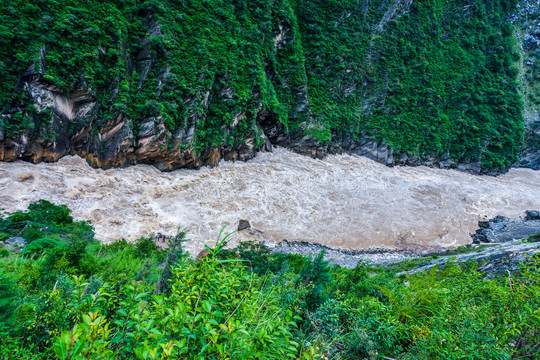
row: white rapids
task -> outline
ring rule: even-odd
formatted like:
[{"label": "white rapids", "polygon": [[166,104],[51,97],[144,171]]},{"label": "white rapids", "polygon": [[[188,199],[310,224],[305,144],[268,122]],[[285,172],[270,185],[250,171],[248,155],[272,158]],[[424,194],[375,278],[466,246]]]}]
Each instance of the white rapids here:
[{"label": "white rapids", "polygon": [[[316,242],[335,247],[359,249],[368,248],[408,249],[449,247],[470,243],[470,233],[477,229],[477,221],[499,215],[518,218],[527,209],[540,209],[540,173],[529,169],[513,169],[499,177],[477,176],[452,170],[443,170],[424,167],[387,167],[363,157],[347,155],[333,155],[321,160],[305,157],[277,147],[273,153],[259,153],[255,159],[248,162],[221,162],[218,167],[195,170],[180,170],[164,173],[151,166],[139,165],[121,169],[92,169],[82,158],[69,156],[55,163],[0,162],[0,207],[6,211],[23,210],[31,202],[41,199],[68,206],[77,220],[91,220],[96,230],[96,237],[106,241],[124,238],[131,240],[154,233],[174,234],[179,226],[190,229],[190,251],[198,251],[206,244],[214,243],[222,226],[229,221],[228,231],[234,231],[239,219],[248,219],[264,239],[277,242],[283,239]],[[250,238],[249,232],[243,231],[236,239]]]}]

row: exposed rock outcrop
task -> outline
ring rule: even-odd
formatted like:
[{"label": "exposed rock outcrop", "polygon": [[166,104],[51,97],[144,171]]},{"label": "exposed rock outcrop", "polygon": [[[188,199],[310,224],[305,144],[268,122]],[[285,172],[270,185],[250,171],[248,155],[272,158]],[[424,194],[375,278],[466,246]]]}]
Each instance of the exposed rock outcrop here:
[{"label": "exposed rock outcrop", "polygon": [[533,256],[540,256],[540,211],[532,210],[527,210],[525,217],[514,219],[498,216],[492,219],[479,222],[479,228],[473,236],[473,243],[483,245],[476,248],[472,247],[468,253],[438,257],[427,261],[423,264],[411,270],[401,273],[410,275],[420,273],[431,268],[443,266],[450,262],[456,262],[461,264],[470,262],[480,264],[477,270],[486,273],[489,278],[503,272],[511,272],[519,270],[526,262],[531,261]]},{"label": "exposed rock outcrop", "polygon": [[[21,237],[15,236],[16,237],[11,237],[6,240],[3,242],[3,246],[11,251],[16,252],[20,252],[25,248],[26,244],[26,243],[25,239]],[[2,244],[1,241],[0,244]]]},{"label": "exposed rock outcrop", "polygon": [[0,161],[13,161],[19,159],[34,162],[54,162],[66,155],[78,155],[86,159],[91,166],[103,168],[122,167],[139,163],[150,164],[165,172],[180,168],[198,168],[205,165],[216,166],[221,159],[232,160],[248,160],[254,157],[257,150],[264,150],[264,145],[261,149],[254,146],[254,138],[247,138],[243,144],[234,146],[221,145],[198,152],[190,145],[194,134],[194,126],[171,133],[165,126],[161,117],[149,118],[142,122],[135,133],[132,122],[122,113],[110,120],[97,120],[88,122],[88,115],[95,111],[99,104],[86,90],[78,90],[66,96],[53,86],[44,81],[39,73],[30,72],[23,78],[24,86],[41,111],[49,109],[51,120],[45,132],[37,134],[31,129],[10,137],[0,125]]},{"label": "exposed rock outcrop", "polygon": [[315,255],[321,251],[325,251],[325,259],[336,265],[352,268],[360,261],[366,262],[373,266],[377,265],[385,266],[397,263],[412,258],[426,258],[425,263],[401,274],[413,275],[435,267],[443,266],[450,262],[463,263],[474,262],[480,264],[478,270],[492,276],[502,272],[519,270],[523,263],[529,261],[531,256],[540,255],[540,234],[540,217],[540,211],[528,210],[525,217],[512,219],[499,216],[491,220],[479,222],[480,228],[473,237],[474,243],[483,242],[483,246],[473,245],[468,245],[469,249],[455,251],[451,250],[439,251],[431,253],[417,253],[410,251],[382,249],[374,248],[375,249],[354,250],[334,248],[321,244],[302,241],[292,241],[284,240],[277,244],[265,244],[274,252],[278,252],[308,255]]},{"label": "exposed rock outcrop", "polygon": [[516,36],[521,56],[520,76],[520,82],[523,86],[522,91],[523,95],[525,131],[523,149],[520,154],[520,160],[514,165],[517,167],[525,167],[538,170],[540,167],[540,88],[538,80],[540,77],[540,2],[533,0],[522,0],[518,2],[516,10],[510,17],[510,21],[514,24],[516,31]]},{"label": "exposed rock outcrop", "polygon": [[494,218],[486,221],[480,221],[478,224],[480,228],[476,232],[473,236],[473,242],[477,244],[484,243],[501,243],[516,240],[521,240],[527,238],[540,232],[540,211],[526,210],[526,217],[521,217],[516,219],[512,219],[500,216]]},{"label": "exposed rock outcrop", "polygon": [[[426,166],[435,168],[450,169],[457,169],[461,171],[477,174],[482,173],[481,161],[480,157],[474,161],[460,162],[450,158],[448,152],[439,156],[433,155],[429,155],[422,158],[418,156],[404,153],[398,154],[383,140],[379,141],[374,140],[373,136],[365,133],[359,141],[346,136],[334,140],[329,144],[325,145],[311,136],[306,136],[301,129],[287,133],[284,128],[285,127],[268,113],[260,113],[259,122],[266,135],[272,144],[288,148],[298,153],[316,158],[322,158],[328,154],[340,154],[344,153],[361,155],[388,166]],[[495,175],[500,173],[500,171],[484,171],[483,173]]]},{"label": "exposed rock outcrop", "polygon": [[324,259],[331,262],[331,264],[349,268],[354,268],[360,262],[366,262],[373,266],[378,265],[387,265],[397,263],[415,257],[415,254],[407,251],[377,248],[363,249],[344,249],[331,247],[318,243],[312,243],[304,241],[289,241],[285,239],[277,244],[273,243],[264,243],[272,252],[282,253],[299,254],[306,256],[314,256],[323,250],[325,252]]}]

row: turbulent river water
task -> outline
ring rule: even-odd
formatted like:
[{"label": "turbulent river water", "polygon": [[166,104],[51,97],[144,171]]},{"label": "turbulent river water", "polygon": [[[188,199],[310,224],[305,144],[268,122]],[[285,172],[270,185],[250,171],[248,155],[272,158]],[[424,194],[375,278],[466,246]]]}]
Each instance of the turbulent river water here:
[{"label": "turbulent river water", "polygon": [[[471,242],[470,233],[476,229],[478,220],[499,215],[513,217],[522,216],[525,209],[540,209],[540,173],[527,169],[513,169],[499,177],[477,176],[451,170],[442,170],[423,167],[387,167],[363,157],[344,155],[331,155],[322,160],[312,159],[277,147],[272,153],[261,153],[249,162],[221,162],[217,167],[163,173],[151,166],[142,165],[110,170],[93,169],[81,158],[68,156],[55,163],[32,164],[20,161],[12,163],[0,162],[0,208],[9,211],[25,209],[30,202],[41,199],[68,205],[77,219],[91,220],[96,230],[96,237],[106,241],[124,238],[132,240],[152,233],[174,234],[179,226],[189,229],[191,241],[187,247],[195,253],[206,244],[214,243],[222,226],[229,221],[228,231],[234,231],[240,219],[248,219],[257,231],[257,237],[276,242],[284,239],[317,242],[336,247],[360,249],[366,248],[415,249],[457,246]],[[256,236],[244,231],[234,237],[237,241]]]}]

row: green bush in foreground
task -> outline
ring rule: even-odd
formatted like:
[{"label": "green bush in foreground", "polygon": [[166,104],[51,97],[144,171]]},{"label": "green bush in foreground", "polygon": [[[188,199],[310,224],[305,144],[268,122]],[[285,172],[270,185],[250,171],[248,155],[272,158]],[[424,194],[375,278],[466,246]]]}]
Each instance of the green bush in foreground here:
[{"label": "green bush in foreground", "polygon": [[540,256],[531,257],[519,271],[489,280],[476,270],[477,264],[447,264],[444,269],[434,269],[414,276],[396,275],[397,269],[375,268],[360,262],[354,269],[330,267],[322,253],[314,258],[272,253],[259,244],[245,243],[233,251],[224,249],[225,240],[219,242],[208,256],[198,261],[191,260],[180,246],[187,234],[180,232],[175,246],[168,251],[159,251],[151,245],[149,239],[141,239],[134,244],[122,241],[107,245],[88,240],[84,246],[73,243],[73,236],[59,231],[49,247],[44,237],[31,243],[27,255],[12,253],[0,263],[0,359],[352,359],[538,359],[540,355]]},{"label": "green bush in foreground", "polygon": [[[226,264],[209,257],[197,264],[187,261],[175,268],[169,296],[157,295],[142,291],[135,282],[125,285],[122,289],[123,299],[112,309],[108,305],[114,300],[108,293],[107,287],[102,287],[96,295],[86,297],[82,305],[76,297],[67,305],[79,309],[80,321],[69,331],[63,332],[54,345],[55,354],[61,359],[80,359],[89,358],[112,359],[149,359],[184,358],[189,359],[210,358],[252,359],[273,358],[296,358],[301,345],[294,341],[293,333],[297,327],[292,310],[280,306],[278,288],[262,292],[263,279],[250,274],[241,264]],[[77,282],[77,291],[82,292],[88,283]]]}]

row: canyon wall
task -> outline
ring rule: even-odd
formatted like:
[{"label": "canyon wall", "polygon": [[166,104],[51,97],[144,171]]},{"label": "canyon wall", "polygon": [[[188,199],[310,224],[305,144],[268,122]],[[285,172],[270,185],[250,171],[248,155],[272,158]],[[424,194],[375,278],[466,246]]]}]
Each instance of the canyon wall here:
[{"label": "canyon wall", "polygon": [[425,165],[481,173],[499,173],[513,165],[538,168],[539,51],[538,6],[534,1],[433,0],[429,1],[397,0],[297,1],[249,1],[195,0],[182,2],[163,0],[70,3],[46,0],[35,3],[17,0],[0,4],[0,160],[55,161],[68,154],[82,155],[93,167],[110,168],[142,163],[164,170],[215,165],[221,160],[247,160],[277,144],[314,157],[343,152],[365,156],[387,165]]}]

